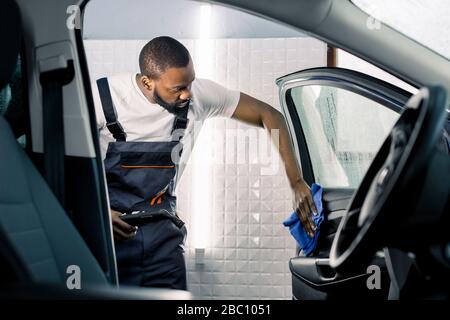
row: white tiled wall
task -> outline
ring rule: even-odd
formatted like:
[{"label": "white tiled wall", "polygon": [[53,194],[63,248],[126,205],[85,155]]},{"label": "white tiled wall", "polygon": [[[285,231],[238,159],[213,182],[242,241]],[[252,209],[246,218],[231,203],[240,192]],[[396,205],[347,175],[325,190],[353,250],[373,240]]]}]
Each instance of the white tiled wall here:
[{"label": "white tiled wall", "polygon": [[[257,160],[251,163],[211,165],[211,190],[205,190],[212,197],[211,214],[205,218],[211,241],[205,249],[204,264],[195,264],[195,249],[192,243],[193,232],[205,232],[192,225],[192,185],[193,177],[191,165],[187,166],[178,188],[179,210],[188,227],[188,238],[186,252],[188,271],[188,285],[191,292],[199,299],[291,299],[291,278],[288,266],[289,258],[295,254],[295,242],[281,223],[291,212],[291,194],[282,164],[276,174],[264,175],[261,170],[262,164]],[[275,38],[270,39],[224,39],[212,40],[213,63],[210,71],[211,79],[227,87],[240,90],[270,104],[279,110],[278,91],[274,81],[278,77],[302,69],[326,65],[326,45],[312,38]],[[118,73],[138,71],[138,55],[141,48],[148,40],[86,40],[85,45],[91,80]],[[208,125],[209,129],[219,133],[225,129],[248,129],[248,126],[229,119],[212,119]],[[196,40],[181,40],[191,52],[196,69],[201,62],[196,60]],[[213,152],[219,152],[231,147],[226,138],[212,144]]]}]

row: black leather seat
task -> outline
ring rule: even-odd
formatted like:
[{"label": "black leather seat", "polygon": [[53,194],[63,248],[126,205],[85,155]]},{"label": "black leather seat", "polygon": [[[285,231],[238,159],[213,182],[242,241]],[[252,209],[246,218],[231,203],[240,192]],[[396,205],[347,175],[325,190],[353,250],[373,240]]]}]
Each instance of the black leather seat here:
[{"label": "black leather seat", "polygon": [[67,268],[71,265],[79,266],[83,275],[83,282],[90,283],[107,283],[103,272],[98,265],[95,259],[40,174],[15,139],[9,126],[2,116],[0,119],[0,150],[2,150],[2,160],[3,164],[0,168],[0,223],[2,231],[26,266],[33,280],[43,282],[65,283],[67,276]]}]

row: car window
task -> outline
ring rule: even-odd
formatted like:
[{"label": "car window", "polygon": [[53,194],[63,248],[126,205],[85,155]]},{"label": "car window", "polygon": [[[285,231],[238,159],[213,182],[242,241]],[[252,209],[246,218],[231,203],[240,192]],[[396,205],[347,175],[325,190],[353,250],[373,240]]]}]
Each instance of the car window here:
[{"label": "car window", "polygon": [[[286,263],[296,251],[296,243],[282,223],[292,211],[288,206],[291,195],[290,186],[276,148],[270,144],[270,137],[264,130],[227,118],[210,118],[203,125],[189,162],[177,186],[177,199],[180,218],[185,220],[189,234],[186,240],[186,261],[202,261],[201,269],[197,264],[188,269],[188,285],[194,296],[204,299],[216,298],[237,299],[244,297],[248,299],[272,298],[291,299],[291,276]],[[205,78],[230,89],[244,92],[281,110],[275,78],[303,69],[326,66],[327,61],[326,44],[298,31],[277,23],[236,10],[194,1],[176,0],[141,1],[134,7],[123,1],[94,0],[86,6],[83,24],[84,45],[91,80],[123,73],[139,72],[138,58],[141,48],[155,36],[169,35],[184,44],[191,54],[194,63],[196,78]],[[94,96],[99,90],[94,82],[92,89]],[[278,286],[268,286],[267,281],[275,281]],[[209,270],[214,267],[214,278]],[[258,141],[252,143],[254,135]]]},{"label": "car window", "polygon": [[292,88],[289,93],[291,97],[299,116],[309,152],[316,182],[325,187],[347,187],[356,188],[359,184],[368,167],[390,131],[399,115],[395,112],[380,104],[363,96],[347,90],[323,85],[308,85]]}]

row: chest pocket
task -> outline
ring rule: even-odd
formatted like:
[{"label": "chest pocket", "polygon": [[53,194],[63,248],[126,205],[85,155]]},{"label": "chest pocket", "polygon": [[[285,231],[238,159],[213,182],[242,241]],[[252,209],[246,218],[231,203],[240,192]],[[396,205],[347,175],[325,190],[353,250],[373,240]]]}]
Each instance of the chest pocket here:
[{"label": "chest pocket", "polygon": [[105,167],[111,204],[115,209],[124,212],[138,208],[141,210],[146,207],[156,204],[161,199],[154,199],[158,196],[164,193],[169,187],[176,173],[176,168],[175,164],[172,160],[172,150],[176,146],[176,142],[113,142],[108,145],[108,150],[105,161]]},{"label": "chest pocket", "polygon": [[157,196],[159,193],[164,192],[168,185],[175,175],[176,171],[175,164],[172,162],[170,153],[142,152],[120,152],[120,158],[117,179],[124,188],[129,188],[132,193],[142,198],[151,198]]}]

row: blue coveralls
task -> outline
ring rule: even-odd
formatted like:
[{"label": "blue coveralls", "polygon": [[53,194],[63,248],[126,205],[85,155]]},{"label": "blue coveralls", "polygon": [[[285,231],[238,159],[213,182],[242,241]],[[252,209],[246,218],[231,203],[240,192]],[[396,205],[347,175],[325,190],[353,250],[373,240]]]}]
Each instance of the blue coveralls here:
[{"label": "blue coveralls", "polygon": [[[186,269],[183,246],[186,235],[186,228],[176,213],[176,198],[173,194],[175,176],[177,168],[172,159],[172,149],[180,142],[176,141],[163,142],[126,142],[126,134],[117,119],[117,115],[112,100],[107,78],[96,80],[108,129],[112,134],[116,141],[109,143],[104,163],[105,167],[111,209],[127,214],[138,211],[157,213],[154,220],[139,227],[136,236],[132,239],[125,241],[117,241],[115,246],[119,278],[120,284],[137,286],[154,287],[161,287],[186,290]],[[177,110],[175,117],[172,132],[185,129],[187,125],[187,115],[189,106]]]}]

